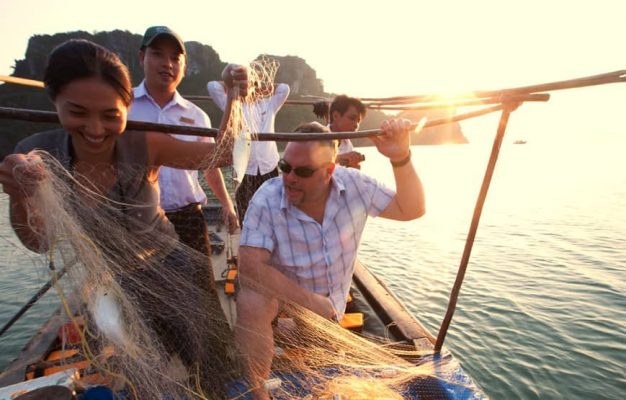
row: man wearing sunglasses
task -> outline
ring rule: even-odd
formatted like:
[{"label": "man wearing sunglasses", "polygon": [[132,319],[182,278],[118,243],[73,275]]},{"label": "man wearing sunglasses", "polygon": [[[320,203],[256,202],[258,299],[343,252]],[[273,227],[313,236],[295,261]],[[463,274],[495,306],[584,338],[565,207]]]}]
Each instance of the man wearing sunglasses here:
[{"label": "man wearing sunglasses", "polygon": [[[340,320],[344,313],[361,236],[368,216],[404,221],[416,219],[424,214],[425,208],[422,184],[413,166],[409,147],[411,126],[408,120],[385,121],[381,127],[383,134],[372,138],[379,152],[389,159],[394,173],[396,192],[354,169],[335,165],[338,144],[333,140],[289,142],[278,165],[283,175],[268,181],[257,191],[250,203],[243,226],[239,252],[240,275],[242,286],[237,299],[237,325],[235,329],[235,339],[245,359],[245,372],[256,399],[268,399],[268,393],[263,387],[264,380],[269,376],[273,351],[272,321],[276,316],[281,302],[295,303],[329,319]],[[316,122],[300,126],[296,131],[304,133],[328,132],[328,128]]]}]

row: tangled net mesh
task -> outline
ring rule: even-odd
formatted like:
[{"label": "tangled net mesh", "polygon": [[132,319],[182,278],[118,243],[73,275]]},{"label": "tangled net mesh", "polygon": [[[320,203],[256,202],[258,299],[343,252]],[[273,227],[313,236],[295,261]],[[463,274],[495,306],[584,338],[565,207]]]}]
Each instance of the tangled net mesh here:
[{"label": "tangled net mesh", "polygon": [[[245,398],[251,391],[241,373],[242,359],[235,346],[232,331],[226,319],[217,294],[211,290],[206,271],[207,257],[181,244],[174,238],[142,225],[128,216],[141,212],[142,206],[116,201],[101,195],[47,153],[37,152],[29,158],[45,171],[45,178],[34,183],[36,190],[29,203],[29,224],[38,234],[46,258],[66,267],[66,278],[55,286],[67,319],[73,323],[80,335],[80,354],[89,361],[91,374],[99,374],[111,387],[137,399],[206,399]],[[269,387],[274,398],[381,399],[407,398],[407,388],[417,380],[454,371],[456,365],[435,364],[426,356],[417,366],[414,361],[424,354],[369,340],[288,301],[281,293],[271,293],[253,281],[245,280],[255,290],[280,299],[282,316],[275,330],[276,348],[273,363],[274,379],[279,376],[283,383]],[[253,96],[235,104],[225,139],[207,166],[218,160],[241,131],[255,132],[254,127],[247,126],[244,105],[253,110],[255,101]],[[251,67],[251,82],[272,82],[278,65],[264,60],[261,67]],[[145,173],[142,166],[127,166],[118,170],[119,176]]]},{"label": "tangled net mesh", "polygon": [[[83,354],[94,366],[105,374],[120,378],[136,398],[157,398],[165,392],[176,398],[182,398],[190,393],[219,393],[219,387],[212,385],[215,379],[231,379],[235,372],[235,359],[228,327],[216,296],[207,289],[206,256],[180,244],[175,238],[141,226],[128,215],[134,212],[141,213],[141,206],[120,203],[101,196],[80,183],[53,158],[45,153],[39,153],[40,159],[47,171],[46,178],[40,181],[30,203],[31,208],[29,225],[38,231],[42,247],[57,264],[66,266],[65,286],[56,285],[62,304],[80,332]],[[87,323],[76,322],[71,304],[78,304],[86,314]],[[142,173],[138,171],[124,170],[125,174]],[[198,351],[209,347],[216,351]],[[197,387],[188,383],[201,382]]]},{"label": "tangled net mesh", "polygon": [[233,154],[233,179],[240,184],[246,172],[252,142],[255,138],[255,134],[260,132],[265,118],[269,118],[267,104],[264,100],[269,99],[273,94],[275,78],[279,65],[278,60],[265,56],[261,56],[250,63],[248,70],[248,96],[238,98],[233,105],[230,116],[229,125],[230,132],[235,132]]}]

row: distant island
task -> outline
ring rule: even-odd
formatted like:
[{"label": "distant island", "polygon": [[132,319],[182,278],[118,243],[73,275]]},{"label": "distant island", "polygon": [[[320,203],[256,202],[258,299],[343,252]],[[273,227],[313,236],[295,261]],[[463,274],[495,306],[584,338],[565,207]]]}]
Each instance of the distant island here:
[{"label": "distant island", "polygon": [[[143,36],[126,31],[116,30],[112,31],[91,33],[83,31],[78,31],[48,35],[34,35],[29,40],[24,59],[15,61],[13,76],[42,80],[48,56],[53,48],[65,41],[74,38],[88,39],[116,52],[128,67],[134,85],[139,84],[144,76],[139,62],[137,53]],[[179,87],[180,93],[184,95],[207,95],[206,83],[211,80],[218,80],[222,70],[226,64],[212,47],[195,41],[185,42],[187,50],[187,69],[186,76]],[[306,96],[316,96],[330,99],[336,94],[325,92],[322,79],[318,78],[315,70],[302,58],[290,55],[284,56],[266,55],[280,61],[280,66],[276,78],[277,82],[287,83],[291,88],[290,98],[302,98]],[[0,87],[0,106],[44,110],[53,109],[43,90],[3,83]],[[53,128],[55,125],[3,120],[0,123],[0,159],[11,152],[17,142],[32,133]],[[457,122],[438,127],[426,129],[412,137],[411,144],[430,144],[469,143]],[[291,132],[299,123],[315,119],[311,106],[289,105],[283,107],[277,116],[276,125],[276,132]],[[378,128],[382,120],[391,116],[376,110],[369,110],[360,128],[362,130]],[[410,112],[399,113],[398,115],[418,122],[423,116],[432,119],[444,116],[441,112]],[[221,112],[212,102],[206,101],[198,104],[209,116],[214,124],[221,118]],[[371,146],[369,139],[357,139],[353,141],[355,146]]]}]

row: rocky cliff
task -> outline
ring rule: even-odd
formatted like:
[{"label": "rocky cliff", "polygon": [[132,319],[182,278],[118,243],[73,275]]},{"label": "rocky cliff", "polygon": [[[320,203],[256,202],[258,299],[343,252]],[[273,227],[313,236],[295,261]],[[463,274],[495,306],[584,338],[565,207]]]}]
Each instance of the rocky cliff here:
[{"label": "rocky cliff", "polygon": [[[74,38],[88,39],[116,52],[128,67],[134,84],[138,84],[144,76],[139,62],[138,53],[142,35],[120,30],[105,32],[93,32],[78,31],[48,35],[35,35],[30,38],[24,59],[15,61],[14,76],[39,80],[43,78],[47,58],[53,48],[67,40]],[[219,79],[222,70],[226,63],[220,59],[219,54],[210,46],[190,40],[186,45],[188,55],[186,76],[179,88],[180,93],[192,95],[206,95],[206,82]],[[291,55],[285,56],[271,56],[280,62],[276,80],[290,85],[292,98],[310,95],[332,98],[332,95],[325,93],[322,80],[318,78],[315,70],[302,58]],[[52,110],[52,106],[41,89],[5,84],[0,86],[0,106],[26,108],[44,110]],[[49,129],[54,126],[14,121],[0,120],[0,159],[11,152],[14,145],[22,138],[34,132]],[[287,132],[292,131],[298,124],[315,119],[310,106],[286,106],[277,114],[276,131]],[[414,144],[459,143],[467,142],[457,124],[425,131],[413,138]],[[376,128],[389,115],[371,110],[360,128],[369,129]],[[216,125],[222,113],[209,101],[199,103]],[[355,145],[370,145],[369,139],[355,140]],[[408,113],[403,115],[414,120],[418,120],[415,115]]]}]

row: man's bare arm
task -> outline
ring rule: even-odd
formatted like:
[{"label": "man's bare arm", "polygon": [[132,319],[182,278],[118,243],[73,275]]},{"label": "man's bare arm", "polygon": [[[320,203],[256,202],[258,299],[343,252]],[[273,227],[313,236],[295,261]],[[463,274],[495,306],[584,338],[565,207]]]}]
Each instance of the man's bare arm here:
[{"label": "man's bare arm", "polygon": [[335,317],[335,311],[332,304],[328,298],[298,286],[297,283],[287,277],[269,264],[270,258],[270,252],[266,249],[247,246],[241,246],[239,249],[239,259],[240,277],[243,285],[247,285],[254,290],[266,295],[298,304],[309,309],[325,318],[331,319]]},{"label": "man's bare arm", "polygon": [[425,212],[425,199],[422,183],[411,161],[410,142],[410,134],[413,129],[410,128],[410,120],[393,120],[383,122],[382,129],[385,134],[371,138],[380,153],[388,157],[392,165],[396,187],[396,194],[389,205],[379,216],[385,218],[406,221],[421,217]]},{"label": "man's bare arm", "polygon": [[230,233],[234,233],[238,227],[238,219],[230,196],[226,188],[223,176],[219,169],[215,168],[216,169],[208,169],[204,170],[204,175],[209,187],[216,196],[222,206],[222,217]]}]

